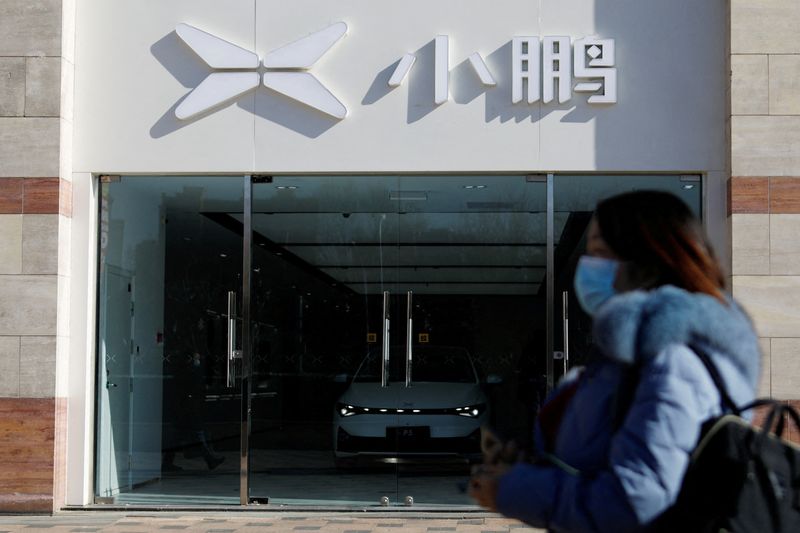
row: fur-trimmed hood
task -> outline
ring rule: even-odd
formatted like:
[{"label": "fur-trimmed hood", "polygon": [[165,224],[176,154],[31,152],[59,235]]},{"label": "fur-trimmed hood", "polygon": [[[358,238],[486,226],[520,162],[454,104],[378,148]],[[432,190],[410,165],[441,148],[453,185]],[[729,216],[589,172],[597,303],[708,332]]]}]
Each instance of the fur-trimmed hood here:
[{"label": "fur-trimmed hood", "polygon": [[727,298],[727,305],[706,294],[691,293],[673,286],[663,286],[651,291],[634,291],[620,294],[607,301],[598,311],[594,319],[593,331],[596,344],[603,355],[611,359],[626,363],[640,363],[654,357],[670,344],[681,344],[703,348],[713,359],[726,358],[753,385],[759,380],[760,350],[758,340],[750,319],[732,298]]}]

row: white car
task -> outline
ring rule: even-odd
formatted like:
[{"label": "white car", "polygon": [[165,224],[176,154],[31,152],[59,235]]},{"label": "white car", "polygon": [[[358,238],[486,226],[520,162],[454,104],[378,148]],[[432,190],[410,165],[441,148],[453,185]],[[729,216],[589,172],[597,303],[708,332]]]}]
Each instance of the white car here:
[{"label": "white car", "polygon": [[[407,386],[405,360],[392,353],[385,387],[381,378],[381,350],[369,353],[362,362],[354,376],[350,385],[336,403],[333,418],[334,454],[339,465],[358,457],[391,458],[428,455],[450,455],[476,459],[480,457],[480,427],[488,420],[489,407],[473,363],[466,350],[452,347],[426,346],[413,348],[410,382]],[[400,351],[393,347],[391,352]]]}]

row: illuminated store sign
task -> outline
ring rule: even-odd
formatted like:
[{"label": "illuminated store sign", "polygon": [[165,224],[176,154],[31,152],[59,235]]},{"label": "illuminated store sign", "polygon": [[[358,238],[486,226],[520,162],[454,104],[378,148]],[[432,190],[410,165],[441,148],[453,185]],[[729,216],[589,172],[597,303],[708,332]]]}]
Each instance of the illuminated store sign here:
[{"label": "illuminated store sign", "polygon": [[[348,114],[345,105],[308,70],[346,34],[348,27],[344,22],[339,22],[271,52],[262,59],[255,53],[187,24],[177,25],[176,34],[214,70],[176,107],[175,116],[183,120],[195,117],[262,85],[337,119],[343,119]],[[588,98],[589,104],[612,104],[617,102],[616,85],[615,47],[613,39],[583,38],[573,41],[567,36],[517,36],[511,40],[512,103],[549,103],[557,98],[559,103],[569,102],[574,92],[591,94]],[[450,76],[449,36],[439,35],[434,38],[434,102],[438,105],[448,101]],[[401,57],[387,83],[392,89],[401,85],[416,62],[416,55],[408,53]],[[480,54],[474,52],[468,59],[481,84],[490,88],[497,85],[496,79]]]}]

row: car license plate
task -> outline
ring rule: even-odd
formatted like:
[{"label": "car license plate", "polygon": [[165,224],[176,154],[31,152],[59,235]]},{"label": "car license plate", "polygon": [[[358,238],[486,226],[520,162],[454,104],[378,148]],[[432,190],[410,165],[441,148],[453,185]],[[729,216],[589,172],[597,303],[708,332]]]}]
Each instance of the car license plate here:
[{"label": "car license plate", "polygon": [[386,431],[387,433],[387,438],[391,439],[406,440],[414,440],[428,438],[430,435],[430,428],[427,426],[404,426],[400,427],[388,427]]}]

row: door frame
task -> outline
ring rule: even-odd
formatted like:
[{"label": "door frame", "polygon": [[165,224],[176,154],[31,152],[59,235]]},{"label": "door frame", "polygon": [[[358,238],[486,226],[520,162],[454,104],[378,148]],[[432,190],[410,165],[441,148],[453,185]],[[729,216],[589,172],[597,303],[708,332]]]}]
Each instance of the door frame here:
[{"label": "door frame", "polygon": [[252,195],[253,175],[245,174],[243,182],[244,189],[243,202],[243,213],[244,217],[243,228],[242,307],[242,354],[240,440],[240,505],[245,506],[250,505],[250,440],[252,393],[251,379],[252,367],[251,328],[250,324],[251,310],[252,235]]}]

